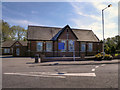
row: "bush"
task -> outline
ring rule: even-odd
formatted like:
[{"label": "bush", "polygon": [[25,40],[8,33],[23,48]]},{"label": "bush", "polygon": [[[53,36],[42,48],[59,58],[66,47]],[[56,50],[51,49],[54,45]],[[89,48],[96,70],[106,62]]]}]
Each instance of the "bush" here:
[{"label": "bush", "polygon": [[118,54],[115,54],[115,57],[119,56],[120,54],[116,53]]},{"label": "bush", "polygon": [[114,58],[109,54],[105,54],[104,60],[105,59],[106,60],[110,60]]},{"label": "bush", "polygon": [[96,55],[95,54],[95,59],[100,61],[101,59],[102,61],[103,55],[104,54],[99,53]]},{"label": "bush", "polygon": [[105,54],[104,58],[103,55],[103,53],[97,53],[99,54],[95,55],[95,59],[99,61],[103,59],[106,60],[110,60],[114,58],[109,54]]}]

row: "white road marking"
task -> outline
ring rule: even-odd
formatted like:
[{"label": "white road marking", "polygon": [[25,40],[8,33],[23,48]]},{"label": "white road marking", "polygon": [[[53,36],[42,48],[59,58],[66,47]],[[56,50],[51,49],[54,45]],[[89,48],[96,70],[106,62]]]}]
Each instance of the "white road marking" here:
[{"label": "white road marking", "polygon": [[100,67],[98,66],[94,67],[96,68]]},{"label": "white road marking", "polygon": [[[59,72],[30,72],[28,73],[37,74],[55,74]],[[68,73],[66,72],[60,72],[61,74],[64,73]]]},{"label": "white road marking", "polygon": [[30,72],[28,73],[37,74],[48,74],[57,73],[55,72]]},{"label": "white road marking", "polygon": [[[96,76],[95,73],[49,73],[43,72],[43,74],[39,74],[35,75],[37,74],[33,74],[19,73],[5,73],[3,74],[12,75],[18,75],[31,76],[44,77],[52,77],[65,78],[65,76],[88,76],[95,77]],[[40,71],[40,73],[41,73],[41,72]]]},{"label": "white road marking", "polygon": [[16,73],[5,73],[3,74],[12,75],[20,75],[27,76],[40,77],[55,77],[62,78],[66,78],[63,76],[54,76],[42,75],[36,75],[28,74]]},{"label": "white road marking", "polygon": [[[95,77],[96,76],[95,73],[67,73],[63,74],[60,74],[60,75],[67,76],[91,76]],[[59,75],[59,74],[50,74],[53,75]]]},{"label": "white road marking", "polygon": [[95,71],[95,69],[92,69],[92,71]]}]

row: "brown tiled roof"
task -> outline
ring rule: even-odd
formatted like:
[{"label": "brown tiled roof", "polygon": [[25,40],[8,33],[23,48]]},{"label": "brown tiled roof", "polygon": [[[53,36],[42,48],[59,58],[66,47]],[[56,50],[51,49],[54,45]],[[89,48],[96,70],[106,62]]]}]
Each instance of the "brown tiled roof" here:
[{"label": "brown tiled roof", "polygon": [[27,46],[27,41],[19,41],[22,45],[23,46]]},{"label": "brown tiled roof", "polygon": [[[54,38],[58,37],[58,36],[62,31],[63,29],[62,28],[52,27],[37,26],[28,26],[28,34],[27,39],[30,40],[54,40]],[[98,42],[99,40],[95,34],[94,34],[92,30],[78,29],[73,29],[71,28],[75,35],[77,36],[79,42],[80,41],[87,41]]]},{"label": "brown tiled roof", "polygon": [[9,48],[16,42],[14,41],[6,41],[2,43],[2,47],[6,47]]},{"label": "brown tiled roof", "polygon": [[20,42],[22,45],[23,46],[27,46],[27,41],[6,41],[2,43],[2,47],[7,47],[8,48],[12,47],[12,44],[13,46],[16,42]]},{"label": "brown tiled roof", "polygon": [[60,28],[49,27],[37,26],[28,26],[28,31],[27,36],[28,34],[28,39],[35,40],[51,40],[53,36],[54,36],[62,29]]},{"label": "brown tiled roof", "polygon": [[[67,25],[59,31],[51,40],[57,40],[60,35],[60,33],[61,35],[63,31],[64,33],[64,31],[67,27],[72,30],[73,34],[74,34],[73,30],[68,26],[70,25]],[[78,39],[76,35],[74,36]]]}]

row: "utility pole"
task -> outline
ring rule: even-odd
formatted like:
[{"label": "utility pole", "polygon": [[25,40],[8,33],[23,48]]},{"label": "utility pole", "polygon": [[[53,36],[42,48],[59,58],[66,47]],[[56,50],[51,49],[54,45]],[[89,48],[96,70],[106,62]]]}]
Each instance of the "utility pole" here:
[{"label": "utility pole", "polygon": [[107,8],[112,6],[110,3],[108,6],[103,9],[102,10],[102,23],[103,35],[103,58],[105,55],[104,46],[105,42],[104,37],[104,10],[107,9]]}]

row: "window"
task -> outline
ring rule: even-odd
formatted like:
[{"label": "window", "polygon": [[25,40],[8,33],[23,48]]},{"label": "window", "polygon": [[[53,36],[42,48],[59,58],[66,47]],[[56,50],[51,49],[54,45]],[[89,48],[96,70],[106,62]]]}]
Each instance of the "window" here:
[{"label": "window", "polygon": [[74,41],[73,40],[69,40],[69,51],[74,51]]},{"label": "window", "polygon": [[10,53],[10,49],[6,49],[9,51],[6,52]]},{"label": "window", "polygon": [[20,54],[20,49],[18,47],[16,50],[16,55],[19,56]]},{"label": "window", "polygon": [[42,42],[38,42],[37,45],[37,51],[42,51],[43,49],[43,43]]},{"label": "window", "polygon": [[48,52],[52,51],[52,42],[46,42],[46,51]]},{"label": "window", "polygon": [[11,48],[11,52],[13,53],[13,48]]},{"label": "window", "polygon": [[82,42],[81,47],[81,52],[85,52],[86,47],[84,42],[83,44]]},{"label": "window", "polygon": [[7,49],[4,49],[4,53],[7,53]]},{"label": "window", "polygon": [[93,48],[93,47],[92,43],[88,43],[88,51],[91,52]]},{"label": "window", "polygon": [[4,51],[4,53],[10,53],[10,49],[5,48]]},{"label": "window", "polygon": [[66,40],[62,40],[61,43],[64,43],[64,47],[63,45],[64,48],[60,50],[64,52],[65,50],[66,52]]}]

